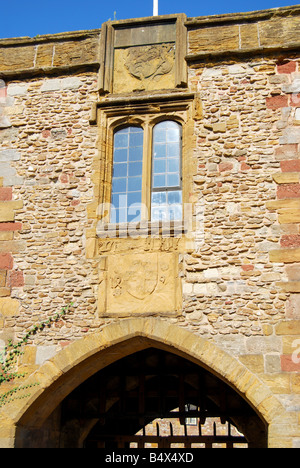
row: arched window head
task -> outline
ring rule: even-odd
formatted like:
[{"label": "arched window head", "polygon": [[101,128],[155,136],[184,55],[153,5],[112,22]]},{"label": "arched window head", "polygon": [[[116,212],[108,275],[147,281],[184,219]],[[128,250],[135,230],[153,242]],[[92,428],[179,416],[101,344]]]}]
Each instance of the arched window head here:
[{"label": "arched window head", "polygon": [[176,121],[162,121],[153,128],[152,151],[152,182],[151,205],[151,220],[155,221],[158,220],[165,221],[182,220],[182,194],[181,171],[181,153],[182,127]]},{"label": "arched window head", "polygon": [[120,223],[133,221],[139,221],[141,217],[142,186],[143,150],[143,129],[138,127],[129,126],[115,132],[114,137],[113,168],[111,205],[112,203],[111,218],[111,223]]}]

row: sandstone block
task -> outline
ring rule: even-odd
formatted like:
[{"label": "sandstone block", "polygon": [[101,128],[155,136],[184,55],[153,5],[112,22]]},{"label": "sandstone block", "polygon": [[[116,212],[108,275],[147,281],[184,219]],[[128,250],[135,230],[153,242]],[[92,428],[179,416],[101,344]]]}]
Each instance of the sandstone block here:
[{"label": "sandstone block", "polygon": [[7,88],[7,92],[8,96],[17,96],[26,95],[28,88],[28,84],[9,84]]},{"label": "sandstone block", "polygon": [[280,74],[288,74],[292,73],[296,71],[297,63],[296,61],[287,61],[289,62],[284,62],[277,65],[277,72]]},{"label": "sandstone block", "polygon": [[78,89],[82,84],[81,80],[77,77],[70,77],[62,79],[61,80],[61,88],[64,89]]},{"label": "sandstone block", "polygon": [[270,251],[269,258],[270,256],[270,262],[279,263],[289,263],[300,262],[300,248],[296,248],[298,249],[286,249],[276,250]]},{"label": "sandstone block", "polygon": [[36,63],[36,67],[51,67],[52,65],[54,48],[54,44],[39,44],[37,47],[37,51],[36,60],[35,65]]},{"label": "sandstone block", "polygon": [[189,32],[189,49],[190,53],[198,53],[202,51],[213,51],[232,50],[239,49],[239,25],[233,25],[227,26],[222,26],[203,28],[196,29]]},{"label": "sandstone block", "polygon": [[253,372],[257,374],[260,374],[264,372],[264,359],[262,355],[254,354],[247,354],[249,355],[239,356],[240,361],[248,368]]},{"label": "sandstone block", "polygon": [[289,299],[286,305],[286,314],[287,318],[292,319],[300,319],[300,295],[298,294],[291,294]]},{"label": "sandstone block", "polygon": [[61,89],[61,80],[56,78],[53,79],[45,80],[41,88],[41,92],[50,92],[57,91]]},{"label": "sandstone block", "polygon": [[260,39],[260,45],[264,46],[285,45],[289,43],[297,42],[299,37],[300,29],[300,18],[296,16],[296,17],[281,18],[274,18],[276,19],[262,21],[258,23]]},{"label": "sandstone block", "polygon": [[289,127],[284,130],[283,135],[279,140],[279,143],[283,145],[290,144],[299,144],[300,142],[300,129],[298,128]]},{"label": "sandstone block", "polygon": [[3,270],[0,270],[0,287],[5,287],[6,283],[6,281],[7,271]]},{"label": "sandstone block", "polygon": [[279,213],[278,218],[278,222],[281,224],[296,224],[300,223],[300,210],[288,211],[290,210],[283,210]]},{"label": "sandstone block", "polygon": [[15,213],[13,207],[10,206],[5,203],[7,203],[9,202],[0,202],[0,222],[13,222],[15,218]]},{"label": "sandstone block", "polygon": [[241,47],[243,49],[255,48],[259,47],[258,28],[257,24],[253,24],[249,23],[250,24],[244,24],[240,25],[240,29]]},{"label": "sandstone block", "polygon": [[300,320],[286,320],[288,321],[283,321],[276,325],[275,329],[276,335],[299,335],[300,337]]},{"label": "sandstone block", "polygon": [[266,99],[266,104],[267,108],[275,110],[281,108],[289,107],[288,106],[288,96],[284,95],[280,95],[278,96],[273,96]]},{"label": "sandstone block", "polygon": [[270,373],[273,374],[281,372],[281,368],[280,355],[278,354],[269,354],[265,356],[265,367],[266,373]]},{"label": "sandstone block", "polygon": [[297,142],[292,144],[283,144],[275,149],[275,156],[277,160],[282,160],[294,158],[297,158],[299,154],[298,150],[298,146]]},{"label": "sandstone block", "polygon": [[294,361],[293,356],[291,355],[282,355],[281,358],[281,367],[283,372],[299,372],[300,370],[300,363]]},{"label": "sandstone block", "polygon": [[5,150],[1,150],[0,153],[0,162],[4,162],[17,161],[20,159],[20,155],[18,151],[11,149],[7,149]]},{"label": "sandstone block", "polygon": [[11,292],[10,288],[5,287],[1,287],[3,288],[0,288],[0,297],[9,297],[11,293]]},{"label": "sandstone block", "polygon": [[34,346],[26,345],[28,346],[24,347],[24,355],[22,355],[21,361],[23,365],[26,364],[33,364],[35,363],[36,353],[36,346]]},{"label": "sandstone block", "polygon": [[279,184],[298,184],[300,179],[300,174],[295,172],[283,172],[285,173],[281,173],[273,174],[273,178],[276,183]]},{"label": "sandstone block", "polygon": [[295,93],[300,93],[300,78],[293,80],[292,84],[288,85],[283,85],[282,87],[282,91],[285,93],[290,93],[288,94]]},{"label": "sandstone block", "polygon": [[35,49],[35,45],[27,46],[9,48],[0,48],[0,71],[14,71],[22,69],[29,69],[34,67]]},{"label": "sandstone block", "polygon": [[[283,235],[280,243],[282,247],[287,248],[295,248],[300,247],[300,235],[296,234],[292,234],[290,235]],[[290,268],[292,268],[291,266]]]},{"label": "sandstone block", "polygon": [[23,185],[24,181],[24,178],[19,176],[13,175],[9,176],[6,176],[4,179],[3,185],[6,187],[16,186],[20,186]]},{"label": "sandstone block", "polygon": [[[300,105],[300,92],[298,93],[293,93],[291,96],[290,101],[290,105],[293,107],[299,107]],[[298,120],[298,118],[295,119]]]},{"label": "sandstone block", "polygon": [[11,201],[12,199],[12,188],[8,187],[0,187],[0,201]]},{"label": "sandstone block", "polygon": [[79,64],[97,62],[98,58],[98,48],[99,46],[98,37],[95,37],[77,41],[60,42],[55,45],[55,53],[53,59],[53,66],[77,65]]},{"label": "sandstone block", "polygon": [[279,353],[281,350],[281,341],[278,337],[274,336],[264,336],[260,337],[258,336],[256,337],[249,337],[246,341],[246,348],[249,354],[255,354],[264,355],[270,353]]},{"label": "sandstone block", "polygon": [[21,230],[23,224],[15,222],[7,223],[4,222],[0,223],[0,232],[15,231]]},{"label": "sandstone block", "polygon": [[10,120],[8,116],[2,115],[4,116],[0,116],[0,129],[7,129],[11,127],[12,125]]},{"label": "sandstone block", "polygon": [[10,298],[0,298],[0,314],[6,317],[9,316],[14,316],[18,315],[19,311],[20,304],[18,300]]},{"label": "sandstone block", "polygon": [[[293,198],[299,198],[300,200],[300,184],[298,183],[289,183],[278,187],[277,191],[277,195],[278,199]],[[284,181],[285,180],[291,179],[291,175],[286,178],[283,176],[278,178],[278,180]],[[296,179],[298,182],[298,176],[293,176],[295,181]]]},{"label": "sandstone block", "polygon": [[13,259],[10,253],[0,253],[0,269],[3,270],[11,270],[13,267]]},{"label": "sandstone block", "polygon": [[9,272],[8,281],[8,286],[12,288],[24,287],[24,276],[22,271],[14,270]]},{"label": "sandstone block", "polygon": [[57,346],[55,345],[52,345],[48,346],[38,346],[36,350],[36,355],[35,364],[42,365],[46,360],[50,359],[55,356],[57,350]]},{"label": "sandstone block", "polygon": [[266,207],[270,210],[278,210],[281,212],[287,211],[292,212],[293,210],[295,211],[300,208],[300,200],[290,199],[284,199],[282,200],[275,200],[267,201],[266,203]]},{"label": "sandstone block", "polygon": [[283,291],[289,293],[300,293],[300,281],[290,281],[288,282],[279,282],[275,285]]},{"label": "sandstone block", "polygon": [[[281,163],[280,164],[282,172],[286,173],[293,172],[300,172],[300,160],[298,159],[294,159],[290,160],[281,161]],[[299,118],[300,120],[300,116],[299,114]]]}]

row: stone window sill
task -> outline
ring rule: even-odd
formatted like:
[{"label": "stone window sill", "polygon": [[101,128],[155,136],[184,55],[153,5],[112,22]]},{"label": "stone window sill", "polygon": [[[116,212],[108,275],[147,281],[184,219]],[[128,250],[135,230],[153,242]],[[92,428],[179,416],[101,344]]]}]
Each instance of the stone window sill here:
[{"label": "stone window sill", "polygon": [[168,222],[158,221],[144,221],[146,222],[132,223],[119,223],[121,224],[109,223],[105,224],[99,223],[96,230],[97,237],[101,238],[105,238],[148,237],[180,237],[188,232],[188,228],[183,221],[172,221]]}]

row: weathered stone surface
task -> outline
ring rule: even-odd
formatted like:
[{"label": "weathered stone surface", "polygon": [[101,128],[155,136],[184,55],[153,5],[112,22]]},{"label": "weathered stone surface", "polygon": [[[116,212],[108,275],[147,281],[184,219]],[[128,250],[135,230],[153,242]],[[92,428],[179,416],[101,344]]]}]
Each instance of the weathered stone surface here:
[{"label": "weathered stone surface", "polygon": [[53,58],[55,51],[55,44],[51,43],[53,44],[40,44],[37,46],[37,50],[35,63],[36,67],[49,67],[53,66]]},{"label": "weathered stone surface", "polygon": [[299,335],[300,337],[300,320],[291,320],[287,321],[283,321],[280,323],[275,327],[276,335]]},{"label": "weathered stone surface", "polygon": [[76,42],[78,41],[61,42],[55,45],[55,52],[53,60],[53,66],[75,65],[94,62],[98,62],[99,44],[99,38],[96,34],[96,38],[89,38]]},{"label": "weathered stone surface", "polygon": [[283,133],[283,136],[279,138],[279,143],[283,145],[292,144],[299,144],[300,142],[300,129],[291,127],[292,128],[285,129]]},{"label": "weathered stone surface", "polygon": [[259,25],[260,42],[261,46],[267,46],[282,45],[290,43],[297,42],[299,37],[300,29],[300,18],[296,16],[297,17],[289,17],[286,21],[281,18],[265,21],[260,22]]},{"label": "weathered stone surface", "polygon": [[[113,255],[108,258],[106,291],[107,313],[120,315],[154,313],[177,315],[180,307],[180,287],[177,274],[177,265],[178,261],[176,255],[163,252],[156,253],[130,254],[119,256]],[[100,303],[103,292],[102,286],[99,298]],[[122,276],[120,276],[120,267],[122,272]]]},{"label": "weathered stone surface", "polygon": [[300,93],[300,76],[299,78],[295,79],[291,85],[283,85],[282,87],[282,91],[285,93]]},{"label": "weathered stone surface", "polygon": [[280,263],[289,263],[300,262],[300,249],[281,249],[283,250],[278,250],[270,251],[270,260],[271,262]]},{"label": "weathered stone surface", "polygon": [[10,316],[17,316],[19,312],[19,310],[20,304],[18,300],[10,298],[0,298],[0,315],[7,317]]},{"label": "weathered stone surface", "polygon": [[258,24],[254,24],[248,23],[250,24],[242,24],[240,27],[240,38],[241,42],[240,45],[241,49],[259,48],[258,28]]},{"label": "weathered stone surface", "polygon": [[291,281],[289,282],[280,282],[276,284],[282,291],[290,293],[300,293],[300,281]]},{"label": "weathered stone surface", "polygon": [[297,173],[290,172],[292,173],[284,172],[286,173],[282,173],[274,174],[273,177],[274,179],[277,184],[297,184],[299,183],[300,175]]},{"label": "weathered stone surface", "polygon": [[175,87],[175,44],[155,44],[150,46],[138,46],[127,49],[115,49],[114,74],[114,93],[118,93],[131,92],[138,89],[142,90],[169,89]]},{"label": "weathered stone surface", "polygon": [[220,26],[197,29],[193,30],[189,32],[189,52],[194,54],[198,53],[202,51],[218,51],[239,49],[239,27],[236,25],[229,26]]},{"label": "weathered stone surface", "polygon": [[26,84],[9,84],[7,88],[7,92],[8,96],[15,96],[24,95],[27,93],[28,85]]},{"label": "weathered stone surface", "polygon": [[32,69],[34,66],[35,50],[34,46],[28,46],[6,47],[2,49],[0,45],[0,61],[1,65],[0,67],[0,71],[14,71],[22,69],[22,70],[27,69]]},{"label": "weathered stone surface", "polygon": [[12,149],[8,149],[6,150],[0,150],[0,162],[3,162],[16,161],[20,159],[20,155],[18,151]]},{"label": "weathered stone surface", "polygon": [[[50,36],[40,36],[35,39],[25,38],[0,41],[0,72],[8,72],[13,75],[23,71],[28,72],[36,70],[49,69],[53,69],[53,67],[72,67],[97,63],[99,59],[100,30],[96,30],[87,32],[81,31],[78,33],[66,33],[56,36],[55,40]],[[59,36],[62,40],[57,40]]]}]

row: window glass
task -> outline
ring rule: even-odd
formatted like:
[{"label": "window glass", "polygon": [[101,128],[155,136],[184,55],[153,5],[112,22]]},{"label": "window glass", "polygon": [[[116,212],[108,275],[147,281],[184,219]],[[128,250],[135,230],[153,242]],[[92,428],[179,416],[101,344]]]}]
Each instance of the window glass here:
[{"label": "window glass", "polygon": [[177,123],[173,121],[165,121],[156,125],[153,130],[152,176],[151,214],[151,219],[164,221],[171,220],[182,220],[182,201],[181,178],[181,126]]},{"label": "window glass", "polygon": [[113,171],[112,182],[112,192],[111,201],[112,205],[111,216],[111,222],[116,223],[129,222],[133,220],[139,221],[141,217],[142,181],[143,145],[143,130],[138,127],[127,127],[116,132],[114,136]]}]

